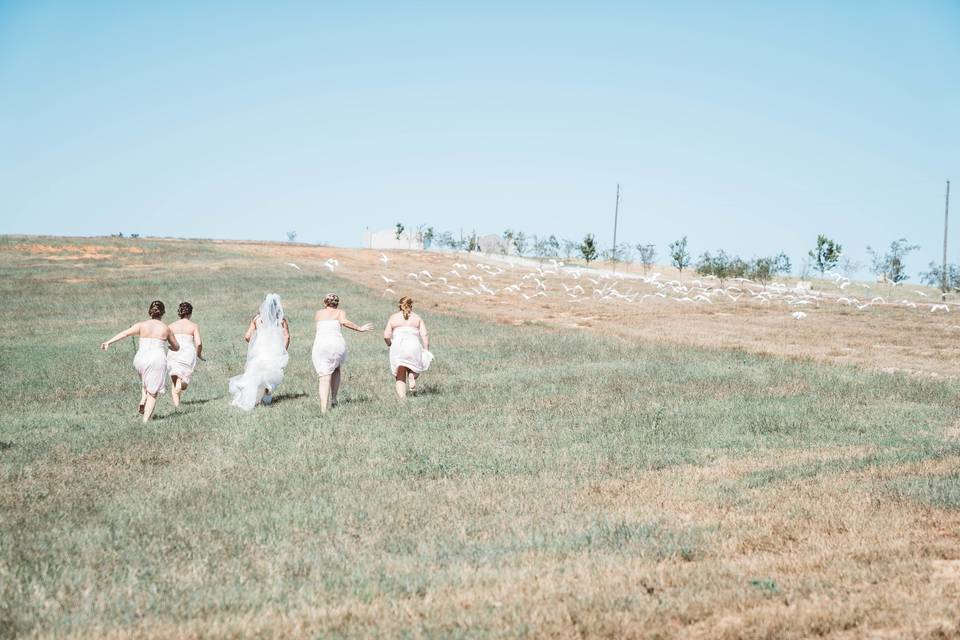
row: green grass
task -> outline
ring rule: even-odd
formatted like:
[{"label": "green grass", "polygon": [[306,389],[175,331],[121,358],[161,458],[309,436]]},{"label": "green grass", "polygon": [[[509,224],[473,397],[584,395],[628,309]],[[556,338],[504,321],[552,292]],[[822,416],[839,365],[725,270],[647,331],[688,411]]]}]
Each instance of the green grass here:
[{"label": "green grass", "polygon": [[[268,613],[295,615],[311,607],[341,604],[360,613],[317,622],[312,632],[353,635],[373,633],[362,607],[490,587],[498,572],[562,574],[585,560],[592,566],[624,559],[683,564],[718,557],[724,533],[715,524],[671,518],[667,507],[624,508],[596,496],[599,487],[658,471],[759,454],[772,468],[748,473],[730,491],[748,492],[862,468],[960,456],[960,445],[943,440],[943,429],[960,415],[956,384],[726,352],[631,344],[590,334],[504,326],[418,309],[430,325],[436,362],[422,380],[420,394],[403,405],[395,401],[380,329],[393,304],[317,269],[297,272],[278,260],[239,258],[210,245],[140,241],[146,253],[129,259],[163,266],[141,272],[100,263],[77,269],[5,252],[0,267],[0,515],[0,636],[88,634],[147,625],[225,624]],[[97,344],[143,316],[150,299],[162,298],[171,310],[183,299],[192,301],[208,355],[178,412],[162,397],[156,420],[143,427],[137,418],[138,383],[132,369],[133,341],[99,353]],[[226,379],[243,369],[245,324],[268,290],[282,295],[293,331],[290,364],[273,406],[244,414],[230,407]],[[375,321],[378,331],[349,335],[342,405],[321,418],[310,359],[313,310],[332,289],[354,322]],[[516,599],[510,625],[480,597],[466,627],[452,614],[405,622],[383,621],[385,632],[455,635],[539,633]],[[905,480],[896,485],[903,496],[937,507],[958,508],[955,476]],[[858,446],[874,452],[851,460],[777,464],[781,455]],[[789,589],[778,578],[718,577],[741,585],[743,603]],[[596,610],[660,611],[615,592]],[[70,274],[90,281],[64,285]]]}]

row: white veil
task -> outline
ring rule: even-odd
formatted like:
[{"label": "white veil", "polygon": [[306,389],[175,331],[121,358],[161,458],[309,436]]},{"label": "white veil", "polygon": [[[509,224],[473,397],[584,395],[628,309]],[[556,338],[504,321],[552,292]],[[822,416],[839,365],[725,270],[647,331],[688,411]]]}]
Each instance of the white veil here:
[{"label": "white veil", "polygon": [[271,393],[282,382],[284,371],[288,361],[283,328],[284,315],[281,300],[277,294],[268,294],[263,301],[256,321],[256,331],[248,346],[246,366],[243,374],[230,379],[229,389],[233,397],[232,404],[246,410],[250,410],[259,403],[265,393]]}]

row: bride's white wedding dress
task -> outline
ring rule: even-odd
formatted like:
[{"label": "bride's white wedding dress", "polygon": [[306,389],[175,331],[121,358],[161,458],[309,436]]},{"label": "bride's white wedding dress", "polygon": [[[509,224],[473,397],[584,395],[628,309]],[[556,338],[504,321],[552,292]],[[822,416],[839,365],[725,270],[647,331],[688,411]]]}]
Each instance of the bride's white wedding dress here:
[{"label": "bride's white wedding dress", "polygon": [[284,370],[288,362],[288,355],[286,350],[282,324],[283,312],[279,295],[269,294],[265,299],[256,322],[256,331],[248,346],[246,365],[243,374],[231,378],[229,382],[229,390],[233,397],[232,405],[245,410],[252,410],[267,394],[271,394],[283,380]]}]

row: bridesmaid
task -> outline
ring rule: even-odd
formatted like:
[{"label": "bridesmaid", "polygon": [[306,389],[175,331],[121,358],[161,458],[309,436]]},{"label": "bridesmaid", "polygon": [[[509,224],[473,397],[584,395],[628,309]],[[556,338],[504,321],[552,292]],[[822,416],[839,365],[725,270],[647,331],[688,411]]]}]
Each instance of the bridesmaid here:
[{"label": "bridesmaid", "polygon": [[100,345],[105,352],[110,345],[131,336],[139,336],[139,347],[133,361],[134,367],[141,380],[141,396],[139,411],[143,416],[144,423],[150,420],[154,411],[158,394],[164,393],[167,368],[167,363],[164,349],[169,343],[169,348],[176,352],[180,347],[172,330],[161,320],[165,312],[164,304],[156,299],[150,305],[148,310],[149,320],[136,323]]},{"label": "bridesmaid", "polygon": [[410,297],[404,296],[399,301],[399,311],[390,317],[384,332],[385,343],[390,347],[389,356],[392,374],[395,378],[395,387],[398,397],[402,399],[406,397],[408,384],[410,392],[415,392],[417,375],[428,369],[433,357],[429,350],[429,339],[426,325],[420,317],[412,311],[414,302]]},{"label": "bridesmaid", "polygon": [[171,396],[175,407],[179,407],[182,395],[189,385],[198,359],[202,359],[202,343],[199,326],[192,321],[192,314],[193,308],[190,302],[181,302],[178,309],[178,319],[169,325],[169,329],[173,332],[180,346],[179,350],[167,352],[167,369],[171,378],[172,390]]},{"label": "bridesmaid", "polygon": [[359,326],[348,320],[344,311],[339,309],[340,300],[337,295],[330,293],[323,300],[324,308],[315,313],[316,336],[312,351],[312,362],[319,378],[318,391],[321,411],[324,415],[329,408],[336,405],[341,378],[342,365],[346,362],[346,345],[341,330],[341,326],[359,332],[369,331],[373,325],[369,323]]}]

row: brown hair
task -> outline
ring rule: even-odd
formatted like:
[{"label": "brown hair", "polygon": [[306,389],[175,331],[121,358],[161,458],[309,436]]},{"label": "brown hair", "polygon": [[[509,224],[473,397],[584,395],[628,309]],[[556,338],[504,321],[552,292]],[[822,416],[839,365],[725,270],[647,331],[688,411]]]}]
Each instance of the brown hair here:
[{"label": "brown hair", "polygon": [[405,320],[408,319],[413,308],[413,299],[407,296],[405,296],[400,299],[398,306]]},{"label": "brown hair", "polygon": [[191,303],[187,302],[181,302],[178,308],[178,317],[181,318],[190,317],[192,314],[193,308]]},{"label": "brown hair", "polygon": [[338,295],[332,293],[328,293],[323,299],[323,303],[325,307],[334,308],[334,309],[338,308],[340,300]]},{"label": "brown hair", "polygon": [[164,315],[165,311],[165,307],[163,302],[159,300],[153,300],[148,309],[148,314],[151,319],[159,320]]}]

